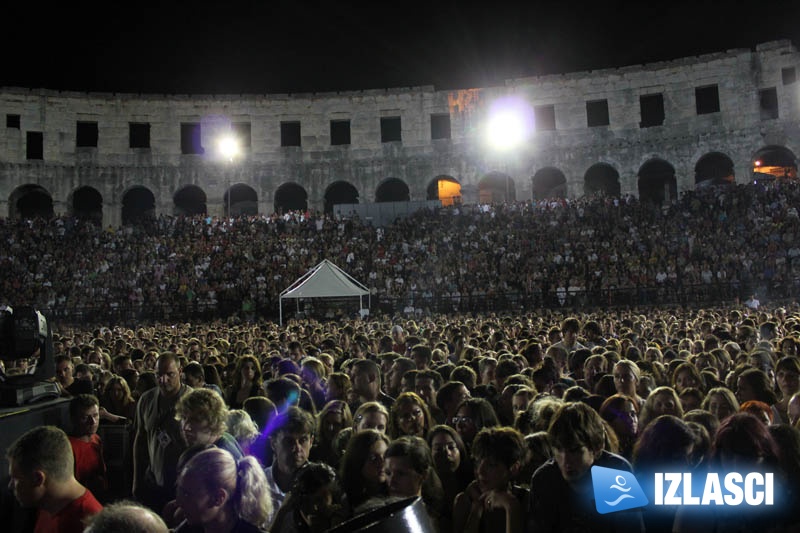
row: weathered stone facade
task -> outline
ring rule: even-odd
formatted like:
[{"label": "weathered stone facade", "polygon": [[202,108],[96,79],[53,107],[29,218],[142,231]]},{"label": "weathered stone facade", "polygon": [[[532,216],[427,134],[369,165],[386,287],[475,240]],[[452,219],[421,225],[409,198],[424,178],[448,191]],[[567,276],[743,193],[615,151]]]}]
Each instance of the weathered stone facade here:
[{"label": "weathered stone facade", "polygon": [[[16,88],[0,88],[0,110],[6,117],[6,127],[0,130],[0,216],[13,216],[23,187],[36,184],[50,195],[55,213],[71,213],[76,190],[90,186],[102,197],[103,224],[119,225],[125,194],[134,188],[147,188],[155,198],[155,213],[174,213],[176,193],[189,184],[197,186],[205,194],[208,214],[226,213],[226,190],[241,183],[255,191],[259,213],[272,213],[280,185],[294,183],[304,188],[309,208],[322,210],[331,184],[345,182],[355,187],[361,202],[375,201],[377,188],[391,177],[407,185],[409,200],[426,200],[430,184],[443,175],[459,181],[464,202],[478,202],[486,176],[506,175],[506,197],[529,200],[536,190],[534,178],[542,169],[563,177],[567,197],[583,196],[587,172],[598,162],[609,176],[616,172],[620,193],[639,194],[643,165],[652,160],[667,162],[674,171],[673,190],[694,189],[698,162],[708,153],[731,161],[736,181],[750,180],[759,149],[778,147],[794,161],[800,142],[800,81],[796,81],[800,55],[789,41],[776,41],[745,49],[622,68],[510,80],[504,86],[460,91],[436,91],[432,86],[341,93],[273,95],[157,95],[78,93]],[[554,130],[542,131],[541,123],[521,148],[505,153],[491,152],[484,141],[484,125],[494,99],[515,96],[546,114],[554,111]],[[231,128],[231,123],[249,123],[250,143],[242,155],[230,161],[216,153],[216,139]],[[643,127],[641,96],[662,95],[664,124]],[[182,124],[199,124],[203,154],[182,154]],[[718,110],[705,113],[697,113],[698,88],[717,87]],[[401,117],[401,141],[381,142],[381,117]],[[149,124],[149,148],[130,148],[130,123]],[[281,122],[300,122],[300,146],[281,146]],[[450,116],[450,138],[431,140],[431,115]],[[331,121],[350,120],[350,144],[331,144]],[[77,123],[96,124],[96,146],[78,147]],[[599,126],[587,126],[587,102],[600,102]],[[31,158],[31,132],[41,132],[41,158]]]}]

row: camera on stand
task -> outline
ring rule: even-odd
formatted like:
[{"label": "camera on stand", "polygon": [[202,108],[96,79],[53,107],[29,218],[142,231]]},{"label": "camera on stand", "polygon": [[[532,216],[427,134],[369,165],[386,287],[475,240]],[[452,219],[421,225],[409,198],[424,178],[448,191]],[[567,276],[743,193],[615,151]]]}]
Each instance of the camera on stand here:
[{"label": "camera on stand", "polygon": [[54,399],[60,397],[60,389],[53,379],[55,375],[54,349],[50,325],[42,313],[30,306],[13,308],[6,306],[0,310],[0,358],[8,365],[20,370],[19,372],[0,372],[0,407],[12,407],[25,405],[44,400]]}]

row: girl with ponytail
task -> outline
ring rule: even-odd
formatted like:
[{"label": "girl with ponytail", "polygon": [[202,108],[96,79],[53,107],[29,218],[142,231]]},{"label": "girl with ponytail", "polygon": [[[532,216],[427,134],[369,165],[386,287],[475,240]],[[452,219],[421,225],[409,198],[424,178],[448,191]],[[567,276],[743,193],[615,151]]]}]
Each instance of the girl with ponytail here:
[{"label": "girl with ponytail", "polygon": [[186,520],[176,529],[174,533],[257,533],[265,531],[272,513],[272,504],[267,482],[263,469],[254,457],[246,456],[237,461],[224,449],[210,448],[195,455],[187,462],[178,478],[176,500]]}]

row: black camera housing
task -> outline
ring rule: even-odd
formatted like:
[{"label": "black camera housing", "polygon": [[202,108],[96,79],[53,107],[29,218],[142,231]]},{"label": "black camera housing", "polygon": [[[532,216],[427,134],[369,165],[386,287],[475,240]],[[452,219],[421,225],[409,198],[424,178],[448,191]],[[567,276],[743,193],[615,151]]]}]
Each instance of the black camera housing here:
[{"label": "black camera housing", "polygon": [[0,311],[0,359],[7,361],[29,360],[28,372],[24,374],[0,375],[0,405],[20,405],[58,396],[58,386],[53,381],[55,370],[54,351],[51,328],[46,318],[41,312],[30,306],[22,306],[15,308],[7,307]]}]

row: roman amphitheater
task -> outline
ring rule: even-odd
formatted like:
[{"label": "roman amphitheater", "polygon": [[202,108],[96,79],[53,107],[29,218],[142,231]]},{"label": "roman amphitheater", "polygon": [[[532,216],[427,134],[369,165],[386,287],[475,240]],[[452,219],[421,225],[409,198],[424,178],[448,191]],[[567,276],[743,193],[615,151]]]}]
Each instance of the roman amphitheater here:
[{"label": "roman amphitheater", "polygon": [[[672,202],[683,190],[721,182],[797,178],[797,152],[800,148],[800,56],[792,42],[782,40],[700,56],[621,68],[507,80],[502,86],[443,91],[428,86],[313,94],[172,95],[84,93],[13,87],[0,88],[0,105],[7,126],[0,130],[0,216],[16,217],[37,214],[69,214],[94,217],[100,224],[116,226],[141,216],[204,213],[211,215],[265,214],[292,209],[332,210],[334,205],[439,200],[445,203],[515,201],[556,197],[578,197],[590,193],[632,194],[658,202]],[[505,104],[531,129],[518,146],[501,150],[487,145],[487,125]],[[239,151],[221,152],[221,139],[232,136]]]}]

